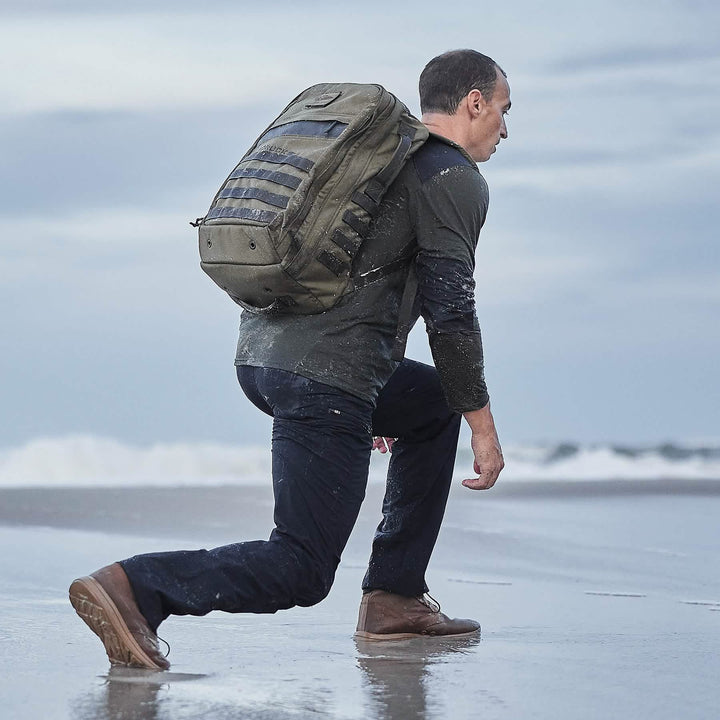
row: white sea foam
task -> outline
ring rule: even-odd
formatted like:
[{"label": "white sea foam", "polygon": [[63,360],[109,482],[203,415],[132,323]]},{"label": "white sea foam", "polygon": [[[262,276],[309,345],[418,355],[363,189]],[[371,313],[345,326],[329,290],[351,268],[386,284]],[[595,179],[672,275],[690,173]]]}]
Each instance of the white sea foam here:
[{"label": "white sea foam", "polygon": [[[541,480],[574,481],[680,479],[703,479],[720,480],[720,446],[690,446],[667,444],[654,447],[616,447],[607,445],[585,446],[560,444],[548,446],[508,446],[504,448],[506,467],[503,473],[503,480]],[[460,471],[464,464],[469,468],[472,461],[470,453],[464,449],[459,452],[456,467]]]},{"label": "white sea foam", "polygon": [[158,444],[147,447],[129,445],[113,439],[90,436],[69,436],[58,438],[46,438],[34,440],[20,447],[0,451],[0,487],[45,486],[167,486],[190,485],[258,484],[268,481],[270,474],[270,451],[266,448],[205,443]]},{"label": "white sea foam", "polygon": [[[271,464],[269,448],[211,443],[182,443],[158,444],[146,447],[128,444],[112,439],[89,436],[69,436],[34,440],[22,446],[0,451],[0,487],[86,486],[91,487],[125,486],[252,485],[264,484],[270,482]],[[567,481],[629,479],[711,479],[720,481],[720,446],[665,445],[651,448],[623,448],[607,446],[585,446],[567,445],[509,446],[505,448],[506,467],[502,481],[525,480],[558,480]],[[371,467],[370,482],[382,482],[386,469],[387,458],[375,453]],[[468,450],[462,447],[456,464],[458,475],[471,475],[472,458]]]}]

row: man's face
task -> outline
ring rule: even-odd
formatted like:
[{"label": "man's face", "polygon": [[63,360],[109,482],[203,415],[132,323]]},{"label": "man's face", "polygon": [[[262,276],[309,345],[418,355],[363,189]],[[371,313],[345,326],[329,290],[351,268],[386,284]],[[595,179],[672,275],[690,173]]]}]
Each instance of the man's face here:
[{"label": "man's face", "polygon": [[480,96],[474,105],[475,113],[471,120],[471,147],[467,149],[476,162],[483,162],[489,159],[494,152],[501,139],[508,138],[505,116],[510,108],[510,89],[506,77],[497,69],[497,79],[492,98],[488,101]]}]

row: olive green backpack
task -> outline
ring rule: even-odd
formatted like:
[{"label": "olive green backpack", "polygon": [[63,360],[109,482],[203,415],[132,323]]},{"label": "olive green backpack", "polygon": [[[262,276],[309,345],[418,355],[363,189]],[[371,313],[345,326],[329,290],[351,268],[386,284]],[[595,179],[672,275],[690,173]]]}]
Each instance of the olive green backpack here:
[{"label": "olive green backpack", "polygon": [[408,157],[426,141],[429,132],[398,99],[379,85],[341,84],[318,84],[299,94],[260,136],[223,183],[205,217],[198,219],[201,267],[238,305],[255,312],[275,311],[306,314],[322,312],[333,307],[346,294],[409,264],[407,255],[360,277],[353,276],[352,264],[389,185],[396,178]]}]

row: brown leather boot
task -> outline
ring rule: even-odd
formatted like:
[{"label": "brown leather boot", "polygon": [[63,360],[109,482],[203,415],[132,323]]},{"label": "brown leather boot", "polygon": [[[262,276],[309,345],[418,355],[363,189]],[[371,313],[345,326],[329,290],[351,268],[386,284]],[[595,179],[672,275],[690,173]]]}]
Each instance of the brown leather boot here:
[{"label": "brown leather boot", "polygon": [[364,594],[360,606],[356,637],[373,640],[390,640],[411,638],[421,636],[451,636],[464,635],[479,632],[481,626],[476,621],[465,619],[451,619],[441,612],[439,604],[427,596],[419,597],[407,597],[380,590],[373,590]]},{"label": "brown leather boot", "polygon": [[99,570],[88,576],[77,579],[71,584],[69,591],[70,601],[79,616],[102,641],[111,664],[159,670],[169,669],[170,664],[158,649],[158,640],[138,608],[131,585],[121,565],[115,563]]}]

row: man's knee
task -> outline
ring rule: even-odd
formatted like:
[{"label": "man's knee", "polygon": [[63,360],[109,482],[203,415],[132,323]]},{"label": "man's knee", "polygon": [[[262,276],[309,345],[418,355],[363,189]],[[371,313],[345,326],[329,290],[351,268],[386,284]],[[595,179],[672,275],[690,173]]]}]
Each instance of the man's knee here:
[{"label": "man's knee", "polygon": [[314,605],[322,601],[328,594],[333,584],[337,562],[322,562],[312,555],[303,547],[285,537],[281,539],[290,562],[286,563],[285,581],[288,595],[292,598],[292,604],[305,607]]},{"label": "man's knee", "polygon": [[304,587],[300,588],[297,597],[297,605],[304,607],[308,607],[319,603],[326,598],[330,591],[334,580],[334,571],[319,572],[314,579],[308,579]]},{"label": "man's knee", "polygon": [[415,442],[431,442],[441,436],[455,438],[459,435],[461,425],[462,415],[452,410],[445,405],[439,405],[437,409],[436,413],[427,418],[425,423],[421,425],[416,425],[411,432],[406,433],[406,439]]}]

